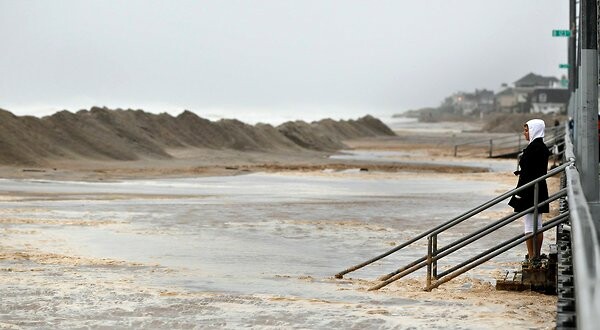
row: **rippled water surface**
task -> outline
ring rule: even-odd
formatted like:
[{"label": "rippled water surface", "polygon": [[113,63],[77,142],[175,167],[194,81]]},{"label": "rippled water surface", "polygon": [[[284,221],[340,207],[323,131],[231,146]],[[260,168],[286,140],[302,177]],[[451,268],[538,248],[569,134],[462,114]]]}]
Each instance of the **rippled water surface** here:
[{"label": "rippled water surface", "polygon": [[[486,323],[492,327],[505,316],[494,317],[492,307],[427,299],[416,293],[412,296],[399,294],[404,284],[409,291],[420,292],[424,276],[420,271],[405,282],[378,292],[365,291],[375,278],[425,254],[425,241],[337,281],[332,277],[335,273],[384,251],[493,197],[498,184],[476,181],[443,179],[424,176],[398,177],[351,173],[336,176],[267,174],[258,173],[240,176],[91,183],[79,182],[0,180],[0,214],[2,234],[0,326],[71,327],[117,327],[184,328],[194,327],[403,328],[479,328],[480,323],[466,320],[482,313],[492,313]],[[520,260],[521,251],[510,251],[464,277],[493,284],[493,273],[501,264]],[[439,238],[441,246],[493,220],[483,215]],[[488,246],[499,238],[494,236],[467,248],[457,256],[448,258],[449,265]],[[512,235],[520,232],[520,224],[513,224],[497,235]],[[467,289],[481,282],[465,282],[458,290]],[[499,205],[492,212],[508,212],[507,206]]]}]

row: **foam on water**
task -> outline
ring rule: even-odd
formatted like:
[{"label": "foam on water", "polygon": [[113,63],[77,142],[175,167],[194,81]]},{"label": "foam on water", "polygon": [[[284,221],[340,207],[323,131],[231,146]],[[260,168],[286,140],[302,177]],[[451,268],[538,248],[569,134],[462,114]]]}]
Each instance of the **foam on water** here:
[{"label": "foam on water", "polygon": [[[334,280],[333,274],[390,248],[437,224],[449,219],[491,197],[495,184],[479,181],[441,179],[428,176],[368,179],[351,172],[341,176],[268,174],[260,173],[242,176],[157,180],[137,180],[107,183],[40,182],[4,180],[0,182],[0,194],[51,194],[53,199],[41,201],[0,201],[0,218],[3,240],[0,258],[0,293],[5,303],[0,304],[0,320],[9,325],[41,327],[129,327],[174,328],[191,327],[408,328],[479,328],[482,320],[493,326],[507,315],[490,312],[499,302],[481,304],[481,297],[473,301],[450,297],[457,291],[467,297],[482,290],[484,297],[497,263],[470,273],[466,290],[460,284],[442,295],[422,296],[423,274],[419,273],[381,292],[366,292],[371,280],[423,255],[427,244],[423,242],[349,276],[355,279]],[[446,244],[490,220],[480,218],[441,237],[440,244]],[[493,237],[469,247],[459,256],[449,257],[450,264],[498,239]],[[531,317],[517,317],[503,323],[519,327],[532,327]],[[494,259],[498,264],[520,261],[518,250]],[[506,235],[520,232],[520,225],[506,227]],[[110,199],[113,193],[123,194],[120,199]],[[93,194],[98,200],[87,200]]]}]

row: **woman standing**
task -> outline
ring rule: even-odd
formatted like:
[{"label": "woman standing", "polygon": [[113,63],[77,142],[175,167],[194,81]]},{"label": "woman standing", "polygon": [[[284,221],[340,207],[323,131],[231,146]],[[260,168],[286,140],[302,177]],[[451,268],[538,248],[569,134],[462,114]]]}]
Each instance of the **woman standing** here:
[{"label": "woman standing", "polygon": [[[519,176],[517,188],[522,186],[546,174],[547,170],[550,153],[543,141],[545,126],[544,120],[539,119],[531,119],[524,126],[524,137],[530,143],[524,150],[519,162],[520,171],[514,173]],[[534,205],[534,185],[514,195],[509,202],[509,205],[513,207],[515,212],[520,212],[526,210]],[[535,222],[533,212],[525,215],[524,220],[524,230],[525,234],[532,233],[536,222],[538,230],[542,227],[542,213],[549,213],[549,205],[546,204],[538,208],[538,217]],[[535,237],[528,239],[526,243],[528,252],[529,260],[533,260],[534,256],[539,256],[543,240],[543,233],[539,233]],[[539,188],[538,193],[538,202],[542,202],[548,198],[548,190],[546,181],[543,180],[538,183]],[[533,239],[536,239],[536,251],[533,251]]]}]

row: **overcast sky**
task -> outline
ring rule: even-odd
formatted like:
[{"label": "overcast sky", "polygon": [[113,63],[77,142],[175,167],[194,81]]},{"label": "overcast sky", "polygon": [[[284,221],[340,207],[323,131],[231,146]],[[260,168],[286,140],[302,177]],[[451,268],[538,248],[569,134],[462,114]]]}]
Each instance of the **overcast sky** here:
[{"label": "overcast sky", "polygon": [[0,107],[19,115],[45,115],[64,109],[75,111],[96,105],[114,108],[131,108],[176,114],[187,108],[204,117],[236,117],[247,120],[311,119],[315,117],[354,117],[370,113],[376,115],[397,113],[407,109],[438,105],[444,97],[456,91],[472,91],[476,88],[499,90],[501,83],[511,83],[530,72],[559,78],[566,71],[557,67],[566,61],[566,38],[552,38],[551,29],[568,29],[568,0],[498,0],[284,1],[225,1],[40,1],[0,0]]}]

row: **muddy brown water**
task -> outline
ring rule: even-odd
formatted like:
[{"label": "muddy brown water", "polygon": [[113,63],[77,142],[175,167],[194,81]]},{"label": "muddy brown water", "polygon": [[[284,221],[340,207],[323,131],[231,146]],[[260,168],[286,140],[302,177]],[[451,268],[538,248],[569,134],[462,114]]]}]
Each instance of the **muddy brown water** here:
[{"label": "muddy brown water", "polygon": [[[242,327],[327,329],[332,328],[451,328],[553,327],[553,298],[532,293],[498,293],[493,290],[494,276],[505,269],[515,268],[523,253],[523,248],[514,249],[433,292],[423,293],[424,275],[422,271],[377,292],[366,291],[376,278],[425,254],[425,241],[339,280],[332,278],[335,273],[384,251],[493,197],[499,183],[434,178],[421,174],[398,176],[348,171],[334,176],[327,173],[301,174],[261,173],[239,176],[157,180],[137,180],[103,183],[27,180],[0,180],[0,327],[73,328],[98,327],[121,328],[238,328]],[[521,223],[516,223],[448,258],[440,267],[447,267],[521,230]],[[499,205],[489,213],[457,227],[440,238],[440,246],[492,221],[492,217],[510,211],[505,205]]]}]

